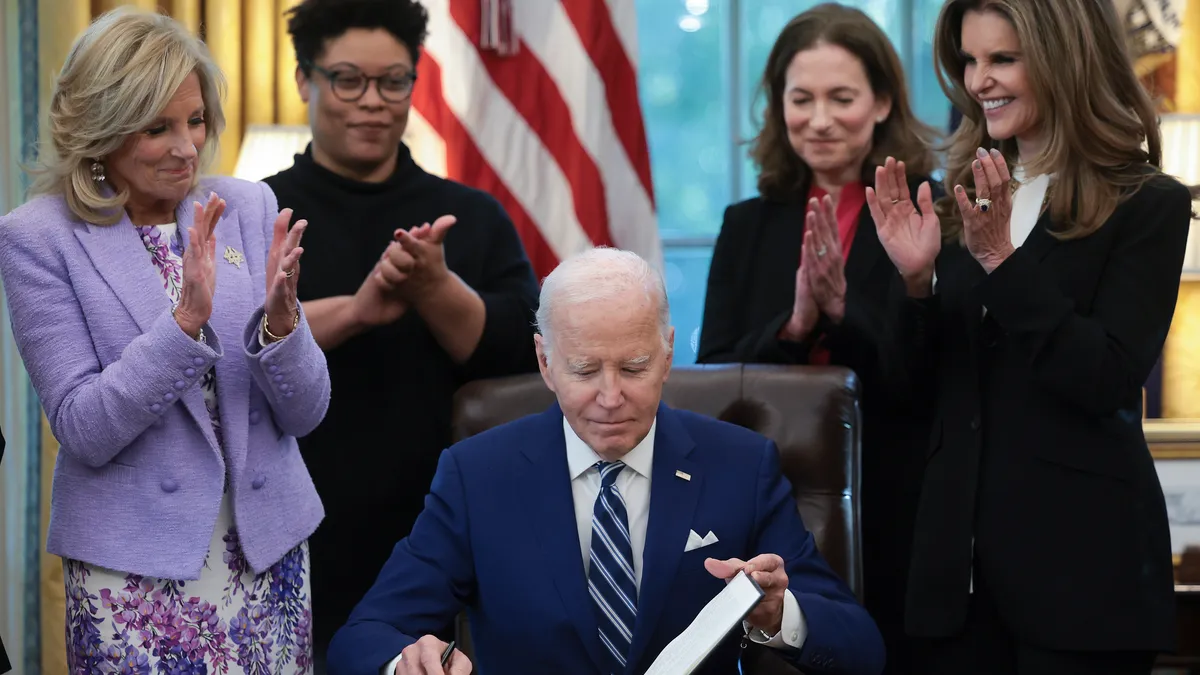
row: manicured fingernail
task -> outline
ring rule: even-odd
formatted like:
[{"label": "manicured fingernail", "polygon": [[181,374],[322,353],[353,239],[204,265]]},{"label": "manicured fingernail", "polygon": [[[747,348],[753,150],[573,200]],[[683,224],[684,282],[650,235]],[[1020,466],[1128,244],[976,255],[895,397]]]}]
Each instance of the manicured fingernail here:
[{"label": "manicured fingernail", "polygon": [[997,149],[992,149],[991,152],[992,157],[998,159],[1002,157],[1001,152]]},{"label": "manicured fingernail", "polygon": [[977,156],[981,159],[987,157],[988,155],[987,151],[984,148],[980,147],[977,150]]},{"label": "manicured fingernail", "polygon": [[964,188],[960,185],[956,185],[955,188],[956,193],[961,194],[964,192]]},{"label": "manicured fingernail", "polygon": [[980,169],[981,165],[980,161],[976,160],[973,163],[973,167],[976,169]]}]

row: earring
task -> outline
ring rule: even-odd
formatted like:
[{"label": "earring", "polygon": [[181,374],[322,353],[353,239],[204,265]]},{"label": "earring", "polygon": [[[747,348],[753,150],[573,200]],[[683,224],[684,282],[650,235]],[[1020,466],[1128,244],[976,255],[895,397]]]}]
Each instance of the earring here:
[{"label": "earring", "polygon": [[101,183],[105,181],[106,177],[103,164],[98,160],[93,160],[91,167],[92,180],[97,183]]},{"label": "earring", "polygon": [[882,116],[877,118],[877,121],[876,119],[877,124],[882,124],[886,119],[886,117],[882,117]]}]

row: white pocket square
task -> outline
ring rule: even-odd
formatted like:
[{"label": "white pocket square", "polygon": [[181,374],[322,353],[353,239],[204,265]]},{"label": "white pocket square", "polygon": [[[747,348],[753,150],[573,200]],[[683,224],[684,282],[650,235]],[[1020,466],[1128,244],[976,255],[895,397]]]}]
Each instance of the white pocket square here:
[{"label": "white pocket square", "polygon": [[719,540],[711,530],[703,538],[694,531],[690,529],[687,543],[685,547],[685,552],[687,552],[717,543]]}]

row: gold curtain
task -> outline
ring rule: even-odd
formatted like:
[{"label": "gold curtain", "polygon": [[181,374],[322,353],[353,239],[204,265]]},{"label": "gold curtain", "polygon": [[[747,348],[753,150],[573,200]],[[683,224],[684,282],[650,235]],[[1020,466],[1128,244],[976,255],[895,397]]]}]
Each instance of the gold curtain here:
[{"label": "gold curtain", "polygon": [[[248,124],[307,124],[306,109],[297,92],[294,79],[295,60],[283,13],[299,0],[38,0],[40,112],[44,115],[58,73],[74,40],[97,15],[125,4],[170,14],[206,41],[229,86],[224,103],[227,125],[221,139],[221,152],[211,172],[228,175],[234,171],[244,130]],[[43,418],[42,433],[42,501],[41,614],[42,674],[47,675],[67,675],[64,636],[64,594],[61,559],[43,552],[49,513],[50,487],[58,445]]]},{"label": "gold curtain", "polygon": [[44,112],[56,76],[73,41],[94,17],[114,8],[127,5],[167,13],[204,38],[228,82],[228,91],[224,102],[227,125],[221,139],[221,154],[212,169],[214,173],[231,174],[235,166],[242,137],[247,124],[306,124],[307,115],[294,83],[295,58],[286,29],[285,12],[299,0],[39,0],[39,53],[41,108]]},{"label": "gold curtain", "polygon": [[[1167,418],[1200,419],[1200,276],[1186,273],[1181,281],[1180,292],[1172,325],[1163,351],[1162,417]],[[1184,8],[1181,34],[1176,54],[1175,97],[1175,113],[1200,113],[1200,0],[1189,0]]]}]

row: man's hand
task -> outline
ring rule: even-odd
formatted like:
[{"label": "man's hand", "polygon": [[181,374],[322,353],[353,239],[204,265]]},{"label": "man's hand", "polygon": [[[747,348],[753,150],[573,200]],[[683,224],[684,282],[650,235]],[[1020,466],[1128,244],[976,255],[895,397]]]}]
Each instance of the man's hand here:
[{"label": "man's hand", "polygon": [[455,649],[445,667],[442,667],[440,661],[447,644],[431,635],[426,635],[403,650],[395,669],[394,675],[469,675],[473,670],[472,662],[460,651]]},{"label": "man's hand", "polygon": [[783,559],[775,554],[761,554],[746,562],[735,558],[722,561],[711,558],[705,559],[705,567],[712,575],[727,581],[736,576],[739,571],[745,571],[763,590],[765,595],[744,620],[772,637],[781,631],[784,609],[784,597],[789,585]]}]

